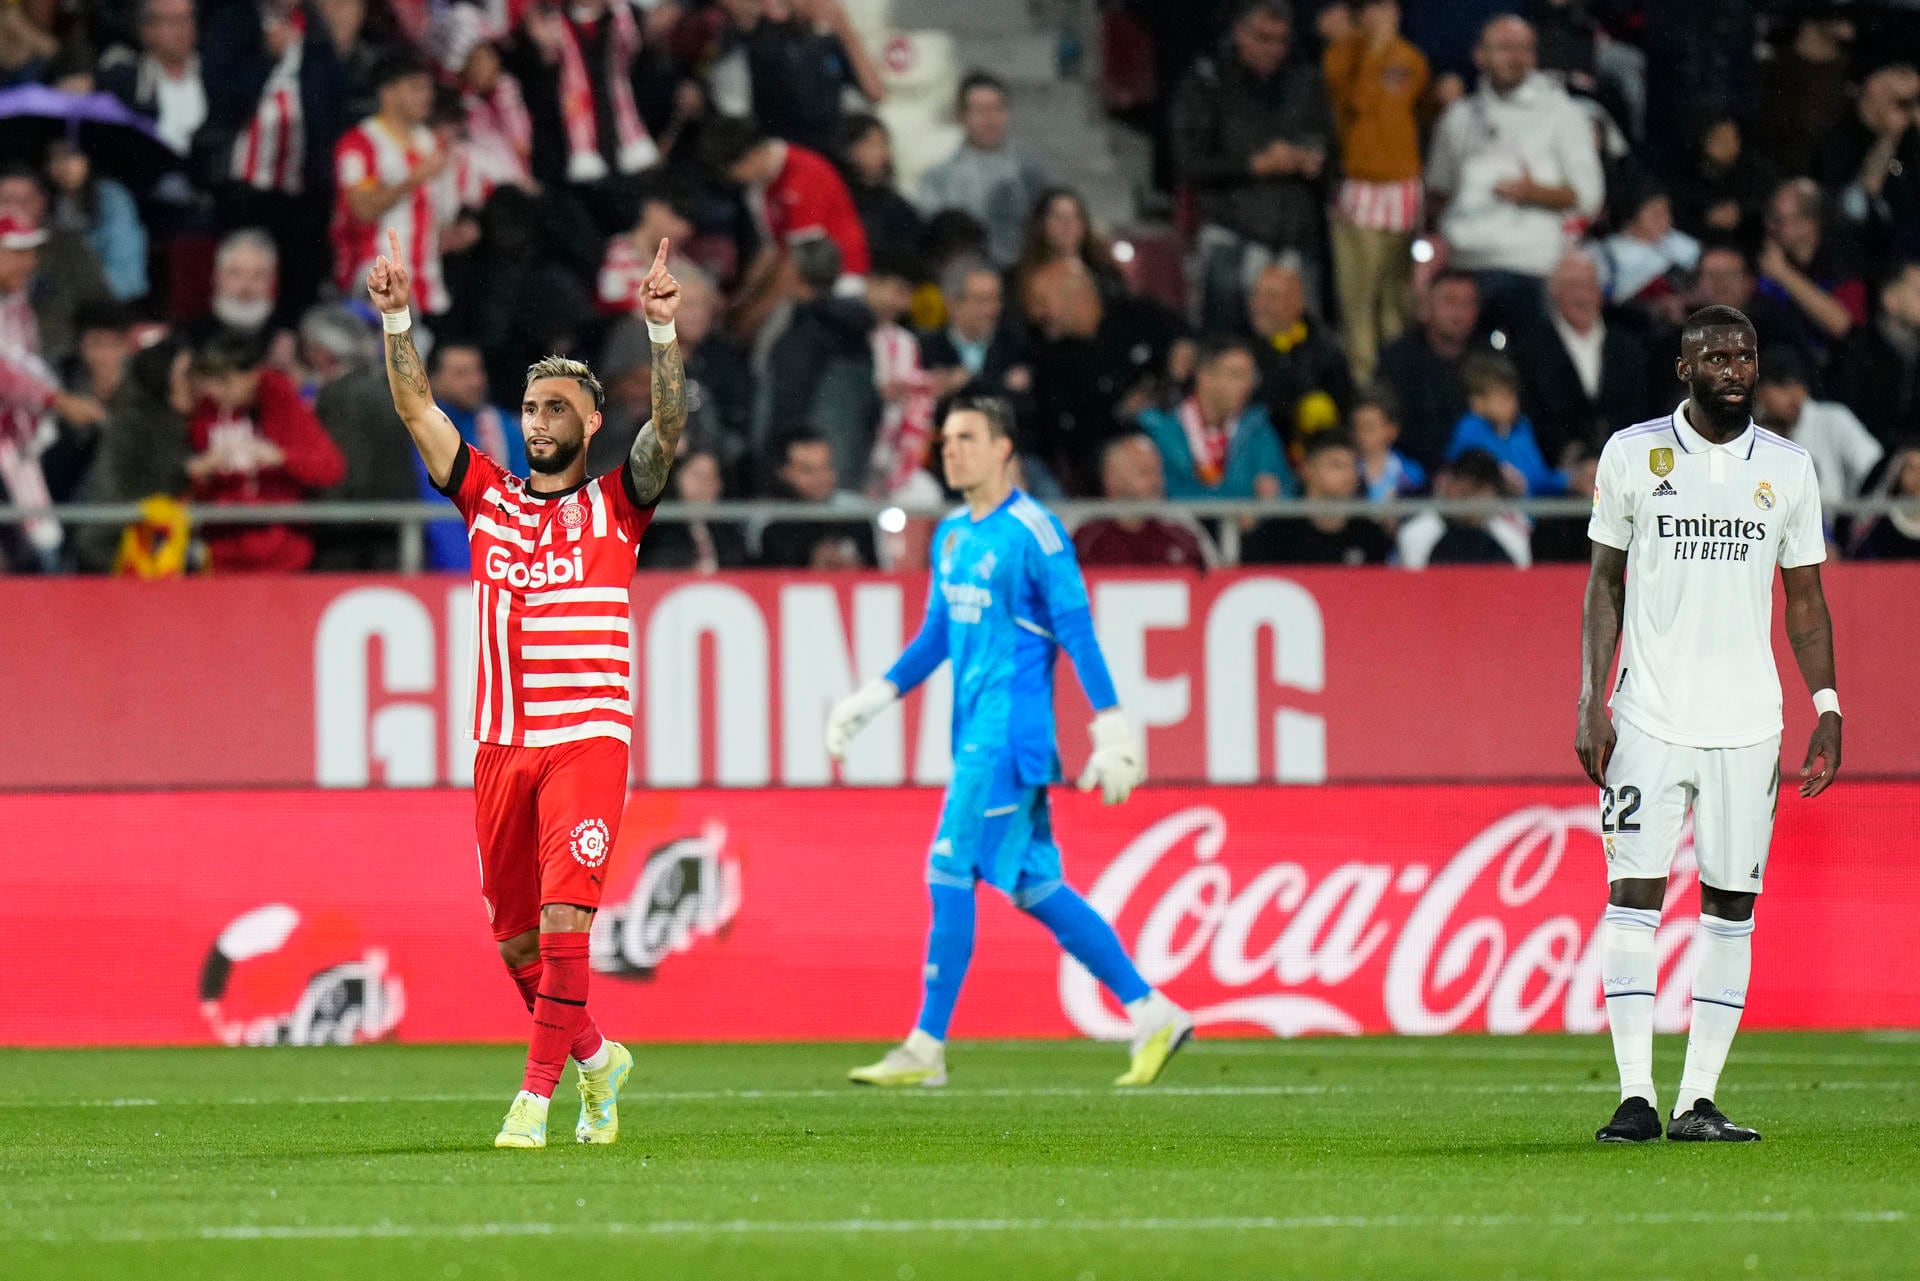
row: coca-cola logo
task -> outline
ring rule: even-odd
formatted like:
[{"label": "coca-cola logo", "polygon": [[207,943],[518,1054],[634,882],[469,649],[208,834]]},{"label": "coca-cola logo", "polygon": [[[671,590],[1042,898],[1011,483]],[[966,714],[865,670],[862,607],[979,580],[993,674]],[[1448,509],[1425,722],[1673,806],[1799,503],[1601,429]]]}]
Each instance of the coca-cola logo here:
[{"label": "coca-cola logo", "polygon": [[272,903],[247,911],[228,923],[210,949],[202,968],[200,989],[201,1013],[220,1042],[230,1045],[348,1045],[382,1038],[396,1028],[406,1010],[405,985],[391,970],[386,949],[361,943],[356,926],[339,913],[304,914],[288,904]]},{"label": "coca-cola logo", "polygon": [[[1400,1034],[1435,1034],[1465,1029],[1517,1034],[1542,1025],[1589,1032],[1606,1027],[1599,971],[1598,927],[1607,893],[1596,806],[1539,806],[1517,809],[1486,826],[1436,866],[1386,850],[1336,865],[1316,879],[1306,863],[1287,860],[1264,843],[1257,856],[1229,849],[1227,819],[1213,806],[1195,806],[1164,817],[1130,841],[1093,885],[1088,900],[1118,928],[1146,979],[1192,1009],[1198,1025],[1261,1029],[1277,1036],[1358,1032],[1384,1022]],[[1684,965],[1693,935],[1695,869],[1689,828],[1676,860],[1657,944],[1663,970]],[[1063,958],[1058,978],[1064,1013],[1086,1035],[1123,1040],[1130,1026],[1081,966]],[[1655,1026],[1673,1032],[1687,1026],[1685,983],[1662,983]]]},{"label": "coca-cola logo", "polygon": [[710,822],[699,835],[677,839],[651,852],[624,904],[604,903],[593,923],[590,944],[592,967],[603,973],[649,978],[670,955],[690,949],[699,939],[719,935],[739,912],[742,895],[740,863],[726,852],[726,827]]}]

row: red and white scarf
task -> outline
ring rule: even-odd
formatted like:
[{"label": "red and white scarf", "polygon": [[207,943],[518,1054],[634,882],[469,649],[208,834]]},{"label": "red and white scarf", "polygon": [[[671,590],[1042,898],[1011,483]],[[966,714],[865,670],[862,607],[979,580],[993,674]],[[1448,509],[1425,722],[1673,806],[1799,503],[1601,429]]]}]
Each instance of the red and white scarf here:
[{"label": "red and white scarf", "polygon": [[[613,0],[603,18],[610,23],[607,42],[606,87],[613,94],[612,113],[618,136],[616,164],[623,175],[637,172],[657,162],[660,153],[641,120],[632,94],[631,67],[640,47],[640,34],[628,0]],[[601,154],[593,87],[571,15],[563,15],[560,24],[560,104],[566,129],[569,153],[566,178],[573,182],[591,182],[608,176],[608,168]]]},{"label": "red and white scarf", "polygon": [[470,92],[463,95],[466,135],[462,146],[471,166],[477,200],[470,202],[475,205],[483,204],[496,187],[529,185],[532,125],[519,84],[511,75],[501,72],[491,92],[485,96]]},{"label": "red and white scarf", "polygon": [[909,388],[904,398],[885,405],[870,462],[870,471],[888,495],[899,489],[923,466],[932,436],[934,401],[932,376],[920,368],[918,343],[905,328],[895,323],[878,327],[871,336],[876,387],[883,387],[899,381]]},{"label": "red and white scarf", "polygon": [[[9,502],[27,508],[49,509],[52,501],[39,460],[43,452],[58,436],[48,406],[61,389],[56,376],[40,356],[37,322],[24,289],[0,299],[0,483]],[[60,547],[64,536],[60,524],[48,514],[26,518],[22,527],[29,544],[49,555]]]},{"label": "red and white scarf", "polygon": [[1196,397],[1188,397],[1178,406],[1176,413],[1186,437],[1193,460],[1195,473],[1204,484],[1211,486],[1219,484],[1223,476],[1237,420],[1213,427],[1204,422]]},{"label": "red and white scarf", "polygon": [[230,163],[230,178],[259,190],[295,195],[304,191],[304,152],[305,136],[301,97],[301,74],[303,59],[304,12],[296,11],[288,18],[297,35],[269,75],[251,123],[235,140]]}]

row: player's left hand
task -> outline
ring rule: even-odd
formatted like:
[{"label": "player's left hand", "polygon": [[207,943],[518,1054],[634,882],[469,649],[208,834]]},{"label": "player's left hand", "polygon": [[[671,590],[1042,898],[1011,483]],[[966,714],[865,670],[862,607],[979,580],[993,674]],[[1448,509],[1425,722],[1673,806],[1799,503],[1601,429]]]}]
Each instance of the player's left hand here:
[{"label": "player's left hand", "polygon": [[1842,718],[1838,713],[1828,712],[1821,715],[1810,739],[1808,751],[1802,770],[1803,780],[1799,789],[1802,797],[1811,798],[1820,794],[1831,785],[1838,773],[1841,761]]},{"label": "player's left hand", "polygon": [[671,242],[663,238],[660,242],[655,258],[648,273],[641,283],[640,290],[643,311],[648,321],[658,324],[663,324],[673,320],[681,301],[680,285],[667,270],[667,260]]},{"label": "player's left hand", "polygon": [[1144,750],[1122,711],[1115,708],[1097,714],[1090,727],[1094,749],[1078,782],[1079,791],[1088,792],[1099,786],[1104,803],[1111,805],[1122,803],[1145,778]]}]

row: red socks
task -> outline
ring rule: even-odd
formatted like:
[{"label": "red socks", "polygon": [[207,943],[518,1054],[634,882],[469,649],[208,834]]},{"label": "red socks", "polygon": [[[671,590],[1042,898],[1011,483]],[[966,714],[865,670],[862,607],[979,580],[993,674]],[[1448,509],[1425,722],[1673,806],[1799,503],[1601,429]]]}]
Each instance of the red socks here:
[{"label": "red socks", "polygon": [[[583,1013],[579,1029],[572,1041],[569,1054],[577,1062],[583,1062],[601,1050],[605,1040],[590,1016]],[[530,1013],[534,1008],[544,968],[542,960],[537,959],[517,969],[509,967],[509,972]]]},{"label": "red socks", "polygon": [[[532,1005],[533,1026],[523,1090],[550,1099],[564,1068],[569,1053],[585,1033],[592,1033],[587,1039],[597,1042],[599,1038],[585,1012],[589,981],[589,936],[586,932],[544,933],[540,936],[541,968]],[[521,973],[515,972],[516,983],[521,982]]]}]

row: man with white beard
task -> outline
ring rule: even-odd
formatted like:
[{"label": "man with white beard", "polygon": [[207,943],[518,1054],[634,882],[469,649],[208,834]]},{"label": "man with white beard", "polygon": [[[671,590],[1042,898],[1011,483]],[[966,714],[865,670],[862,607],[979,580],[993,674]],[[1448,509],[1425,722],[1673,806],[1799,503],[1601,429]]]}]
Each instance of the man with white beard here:
[{"label": "man with white beard", "polygon": [[273,240],[262,230],[248,228],[234,231],[221,241],[215,256],[211,310],[215,319],[224,327],[255,334],[266,327],[274,315],[278,299],[278,254]]}]

